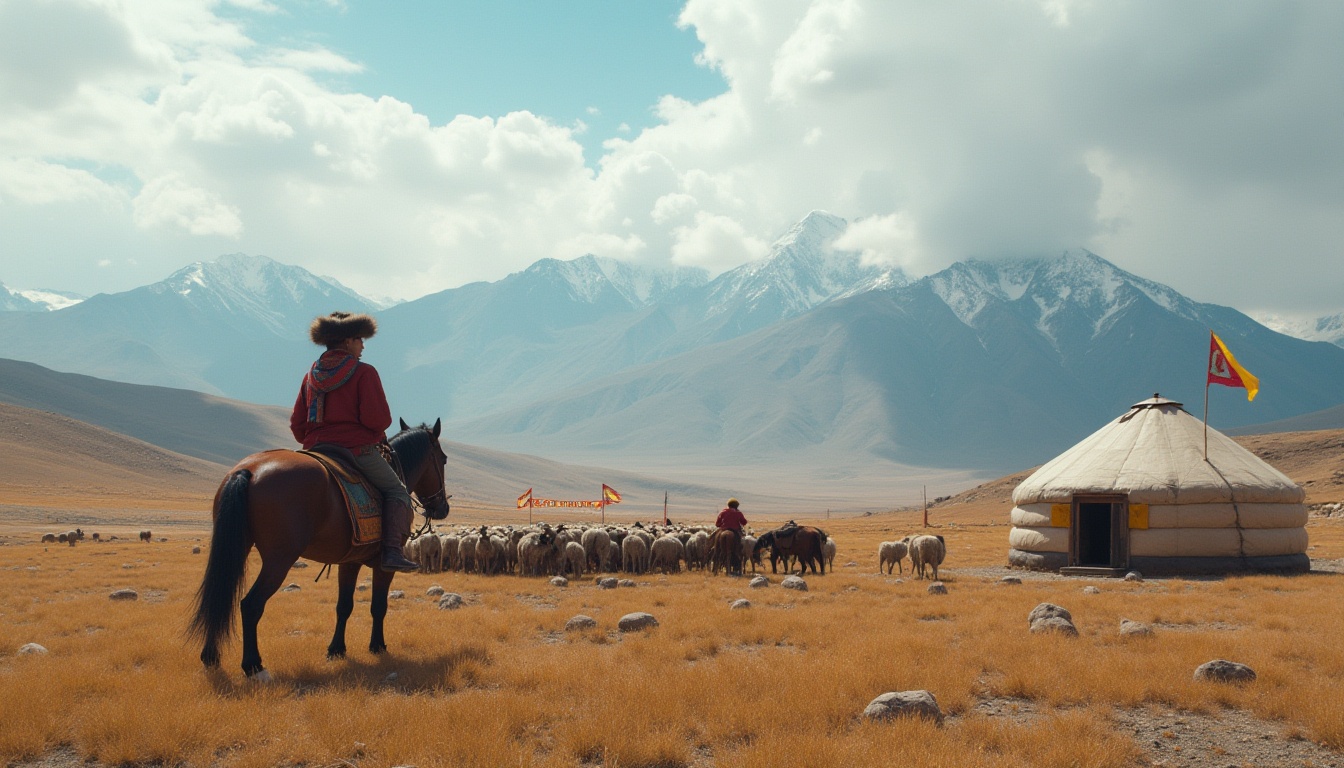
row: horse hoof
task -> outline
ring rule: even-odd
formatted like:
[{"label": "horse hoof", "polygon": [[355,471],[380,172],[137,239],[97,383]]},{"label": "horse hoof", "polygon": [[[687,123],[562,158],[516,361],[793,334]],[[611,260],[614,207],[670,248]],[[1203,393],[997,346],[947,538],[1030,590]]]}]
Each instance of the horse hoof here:
[{"label": "horse hoof", "polygon": [[329,661],[342,660],[346,658],[346,653],[344,650],[338,651],[329,650],[327,654],[327,658]]},{"label": "horse hoof", "polygon": [[387,649],[387,645],[375,646],[371,645],[369,649],[371,653],[376,654],[380,654],[384,653]]},{"label": "horse hoof", "polygon": [[249,676],[249,681],[261,684],[268,684],[274,681],[268,670],[262,669]]}]

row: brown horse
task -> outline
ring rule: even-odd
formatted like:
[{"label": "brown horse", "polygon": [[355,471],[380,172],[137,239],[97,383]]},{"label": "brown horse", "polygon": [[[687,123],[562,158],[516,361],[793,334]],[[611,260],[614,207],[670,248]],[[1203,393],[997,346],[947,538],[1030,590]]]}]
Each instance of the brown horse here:
[{"label": "brown horse", "polygon": [[739,575],[743,574],[743,561],[740,534],[734,529],[718,529],[710,535],[708,544],[709,556],[712,573],[716,575],[720,568],[724,568],[727,573]]},{"label": "brown horse", "polygon": [[777,573],[777,564],[780,559],[784,559],[787,571],[789,557],[797,558],[801,573],[805,573],[809,566],[814,574],[825,572],[825,564],[822,547],[828,537],[821,529],[811,526],[800,526],[769,531],[758,538],[753,553],[753,559],[759,559],[762,550],[769,546],[772,569],[772,573]]},{"label": "brown horse", "polygon": [[[353,546],[354,531],[339,488],[316,459],[294,451],[274,450],[249,455],[231,470],[217,491],[213,508],[214,525],[207,568],[196,598],[196,610],[188,631],[204,643],[200,658],[207,668],[220,666],[219,643],[232,635],[235,603],[239,603],[249,553],[255,545],[263,561],[259,575],[240,603],[243,634],[242,667],[247,677],[267,681],[271,675],[263,668],[257,642],[257,626],[268,600],[279,588],[298,558],[338,565],[337,621],[327,658],[340,658],[346,654],[345,625],[353,610],[355,589],[360,567],[367,565],[373,571],[371,607],[373,626],[369,648],[374,654],[387,650],[382,630],[393,573],[378,569],[382,542]],[[427,519],[444,519],[449,512],[444,482],[446,457],[438,441],[441,424],[411,428],[401,421],[401,431],[389,440],[404,469],[407,488],[420,499]]]}]

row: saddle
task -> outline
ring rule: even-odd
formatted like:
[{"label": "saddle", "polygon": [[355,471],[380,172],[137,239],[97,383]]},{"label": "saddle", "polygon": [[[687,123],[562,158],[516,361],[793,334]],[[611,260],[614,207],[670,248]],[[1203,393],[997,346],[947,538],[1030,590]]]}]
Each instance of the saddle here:
[{"label": "saddle", "polygon": [[791,547],[795,534],[802,528],[790,520],[790,523],[774,531],[774,540],[779,547],[783,549],[787,549]]},{"label": "saddle", "polygon": [[371,484],[359,469],[353,453],[344,447],[331,444],[317,444],[312,449],[298,452],[316,459],[321,464],[339,488],[352,524],[353,535],[352,544],[356,546],[380,542],[382,537],[382,512],[383,498],[381,492]]}]

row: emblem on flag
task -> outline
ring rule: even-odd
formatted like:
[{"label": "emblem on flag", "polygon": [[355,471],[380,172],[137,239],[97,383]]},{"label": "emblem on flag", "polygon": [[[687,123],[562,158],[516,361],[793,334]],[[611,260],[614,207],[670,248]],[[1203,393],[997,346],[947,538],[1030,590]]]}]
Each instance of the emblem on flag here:
[{"label": "emblem on flag", "polygon": [[520,509],[526,507],[531,500],[533,488],[530,488],[517,498],[517,508]]},{"label": "emblem on flag", "polygon": [[621,495],[616,490],[603,483],[602,488],[603,501],[607,503],[621,503]]},{"label": "emblem on flag", "polygon": [[1258,392],[1258,379],[1238,363],[1219,337],[1211,332],[1210,354],[1207,375],[1207,383],[1247,389],[1248,402],[1253,400]]}]

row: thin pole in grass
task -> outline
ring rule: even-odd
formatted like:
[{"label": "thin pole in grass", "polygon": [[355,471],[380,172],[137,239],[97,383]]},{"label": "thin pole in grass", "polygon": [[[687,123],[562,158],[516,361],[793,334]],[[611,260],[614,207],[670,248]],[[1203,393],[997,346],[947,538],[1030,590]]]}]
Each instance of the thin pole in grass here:
[{"label": "thin pole in grass", "polygon": [[922,486],[923,492],[923,527],[925,528],[929,527],[928,514],[927,487],[926,485]]}]

